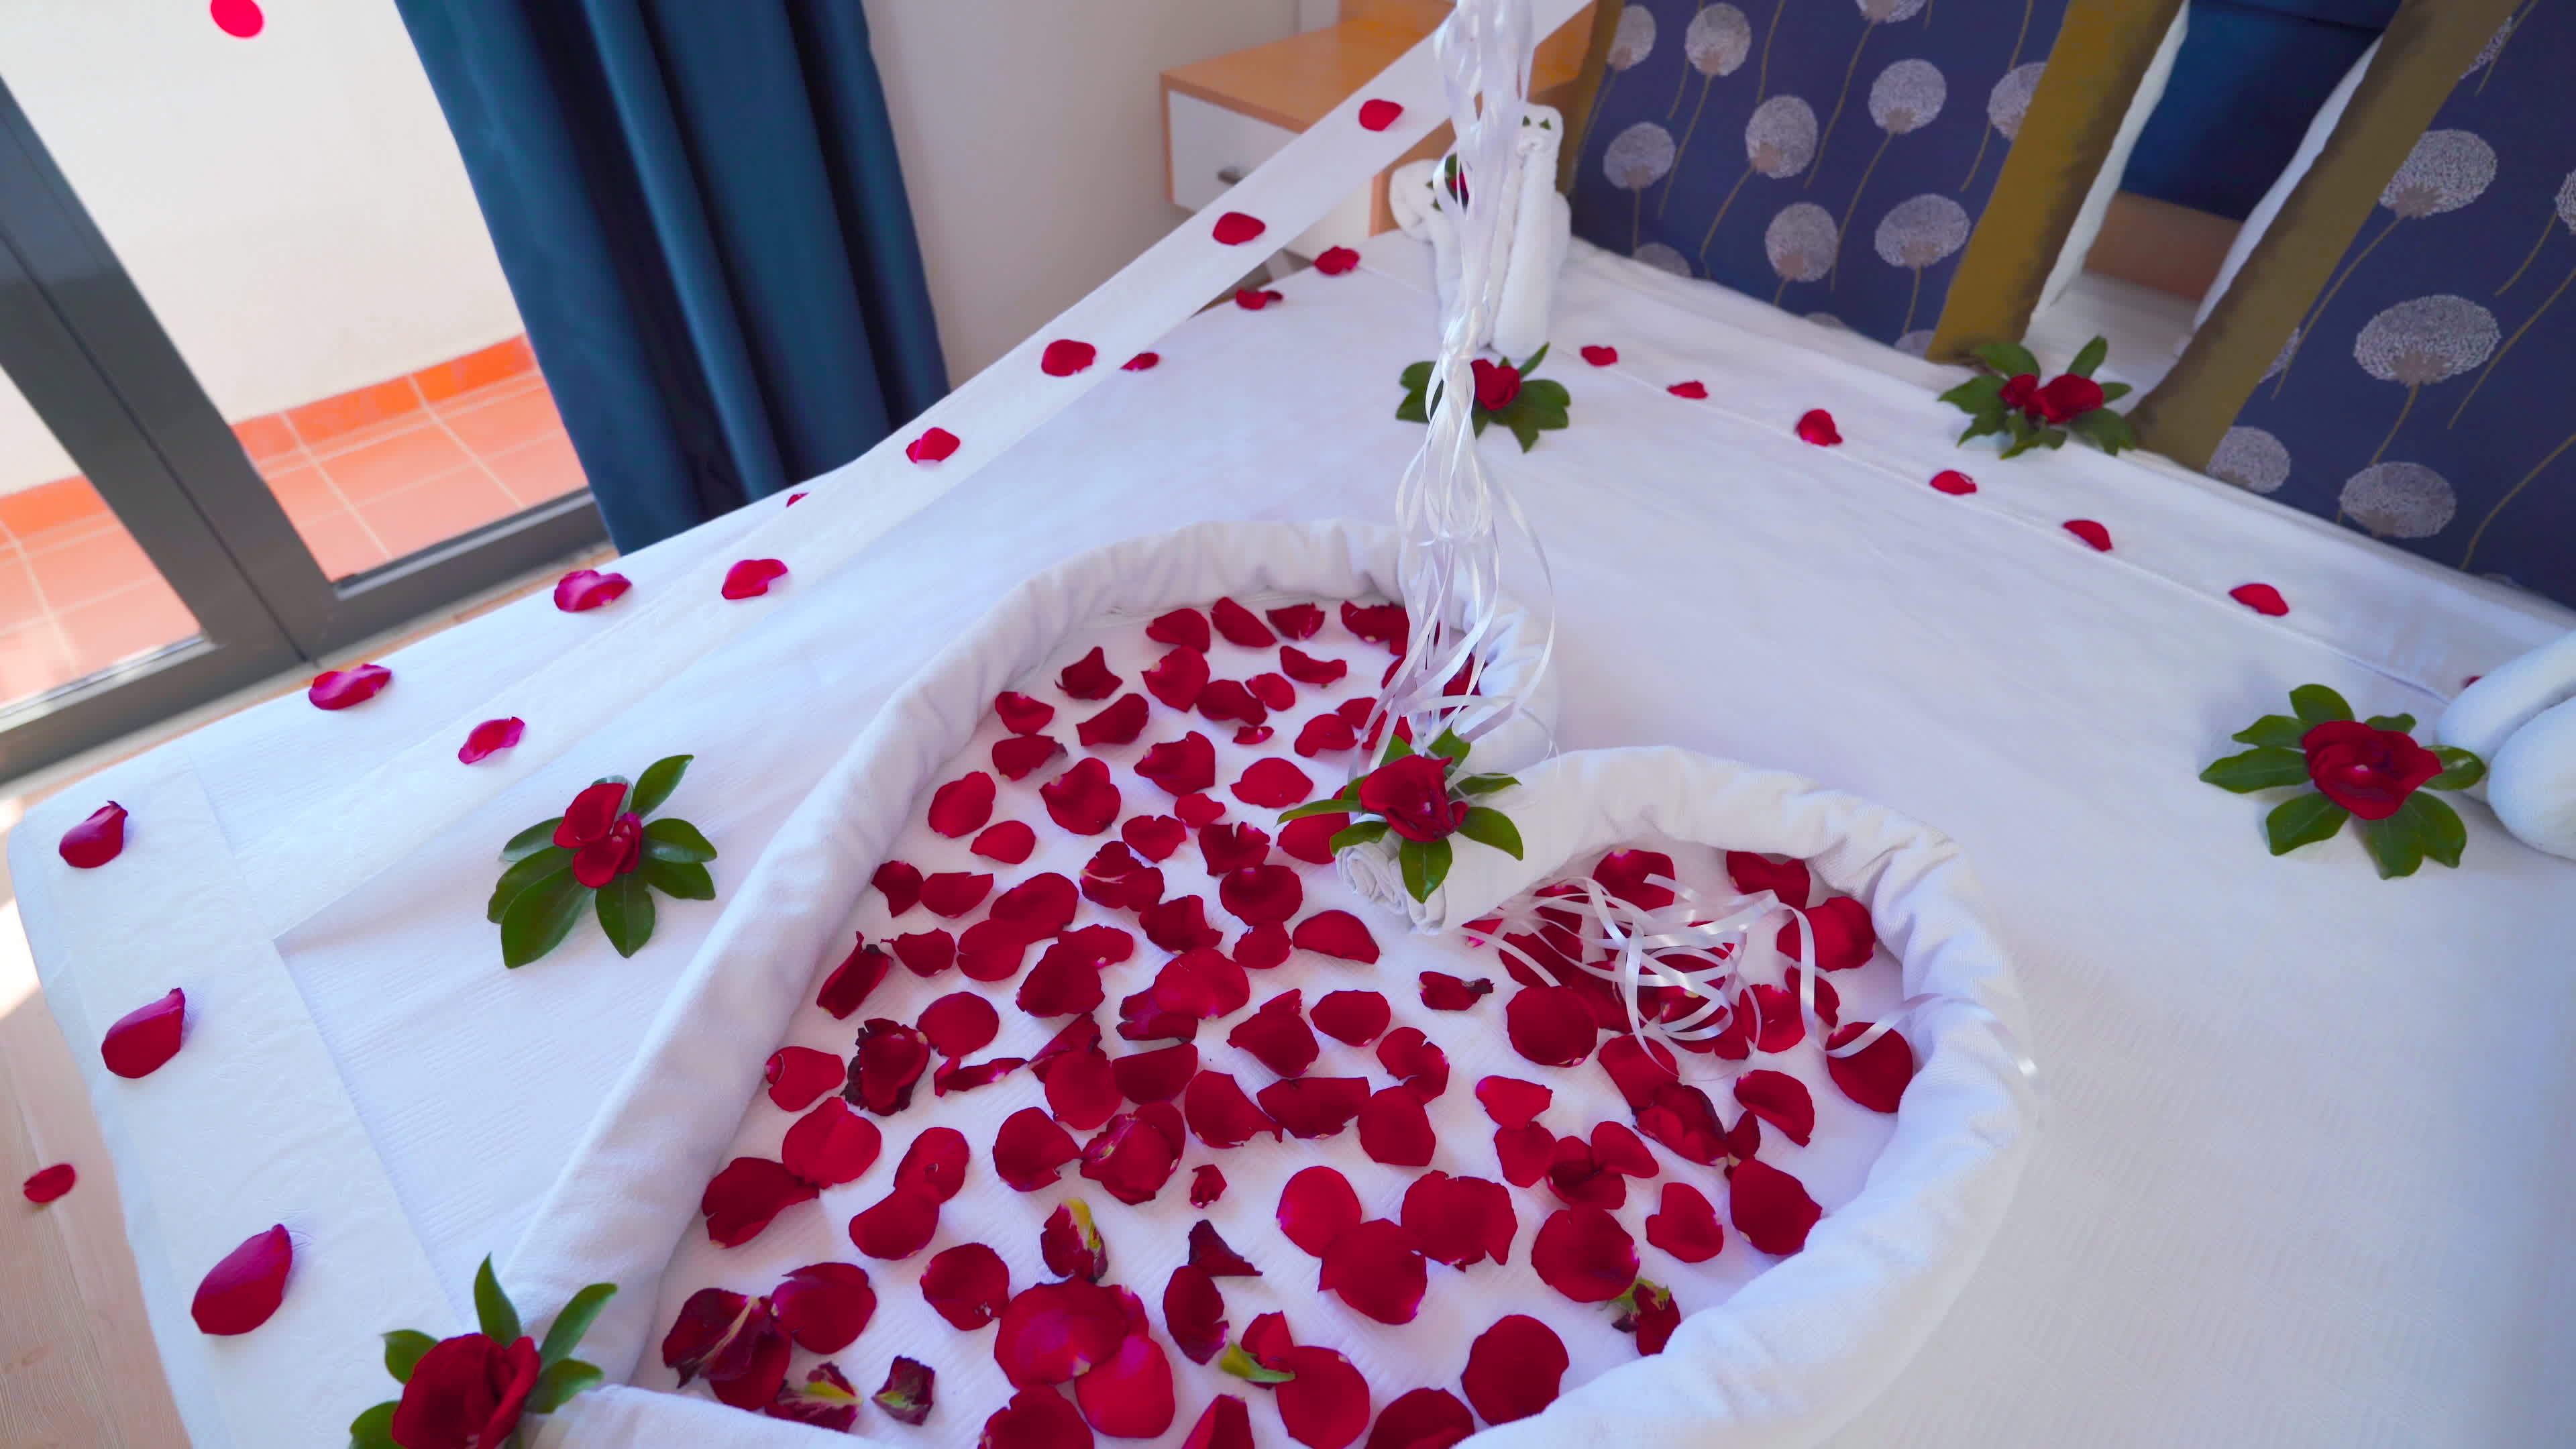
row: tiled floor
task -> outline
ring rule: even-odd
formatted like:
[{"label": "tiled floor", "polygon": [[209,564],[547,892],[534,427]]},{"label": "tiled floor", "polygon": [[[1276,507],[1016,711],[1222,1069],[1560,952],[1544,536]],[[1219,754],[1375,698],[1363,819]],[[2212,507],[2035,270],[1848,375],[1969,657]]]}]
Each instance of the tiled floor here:
[{"label": "tiled floor", "polygon": [[[328,577],[352,576],[586,485],[527,341],[521,336],[395,379],[233,425],[242,445]],[[0,497],[0,702],[23,698],[195,634],[197,624],[85,478],[71,477]]]}]

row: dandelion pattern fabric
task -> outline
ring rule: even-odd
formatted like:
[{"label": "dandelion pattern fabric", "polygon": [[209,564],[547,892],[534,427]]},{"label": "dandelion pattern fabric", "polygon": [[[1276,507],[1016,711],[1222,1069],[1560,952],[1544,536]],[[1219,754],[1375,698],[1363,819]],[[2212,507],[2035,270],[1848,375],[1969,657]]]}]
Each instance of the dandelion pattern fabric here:
[{"label": "dandelion pattern fabric", "polygon": [[1827,318],[1920,355],[1929,341],[1953,272],[2029,106],[2065,8],[2063,0],[1629,0],[1621,14],[1572,197],[1576,231],[1597,244],[1680,275],[1708,278],[1803,314]]},{"label": "dandelion pattern fabric", "polygon": [[2576,373],[2576,137],[2565,103],[2566,78],[2576,74],[2576,0],[2526,0],[2481,52],[2383,190],[2377,205],[2208,463],[2210,474],[2447,564],[2576,603],[2576,414],[2566,406],[2567,379]]}]

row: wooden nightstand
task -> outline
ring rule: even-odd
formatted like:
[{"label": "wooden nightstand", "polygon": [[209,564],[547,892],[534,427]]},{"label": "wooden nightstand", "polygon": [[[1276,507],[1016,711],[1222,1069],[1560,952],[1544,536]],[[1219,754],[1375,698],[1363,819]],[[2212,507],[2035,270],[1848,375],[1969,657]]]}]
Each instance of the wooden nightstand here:
[{"label": "wooden nightstand", "polygon": [[[1450,9],[1445,0],[1343,0],[1338,24],[1162,72],[1168,195],[1175,204],[1193,210],[1204,206],[1403,54],[1440,23]],[[1387,174],[1381,172],[1321,222],[1287,243],[1285,249],[1308,258],[1333,245],[1349,245],[1395,225],[1387,204]],[[1589,5],[1537,47],[1532,98],[1570,112],[1594,18]],[[1451,145],[1451,129],[1444,125],[1402,159],[1438,156]]]}]

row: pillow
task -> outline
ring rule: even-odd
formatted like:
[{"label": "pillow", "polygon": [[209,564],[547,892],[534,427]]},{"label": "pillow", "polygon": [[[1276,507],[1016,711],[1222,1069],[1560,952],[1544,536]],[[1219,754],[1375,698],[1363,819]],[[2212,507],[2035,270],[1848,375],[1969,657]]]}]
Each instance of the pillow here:
[{"label": "pillow", "polygon": [[2192,323],[2195,330],[2206,321],[2234,279],[2248,255],[2279,214],[2288,195],[2315,162],[2343,114],[2381,43],[2375,39],[2331,92],[2310,123],[2296,152],[2244,221],[2212,283],[2200,301]]}]

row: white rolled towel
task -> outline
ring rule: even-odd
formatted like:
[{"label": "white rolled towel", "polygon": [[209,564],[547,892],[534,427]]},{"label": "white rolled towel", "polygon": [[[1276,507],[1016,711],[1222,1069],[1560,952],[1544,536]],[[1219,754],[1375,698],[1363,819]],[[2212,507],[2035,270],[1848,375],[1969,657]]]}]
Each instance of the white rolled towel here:
[{"label": "white rolled towel", "polygon": [[[1487,336],[1476,339],[1515,361],[1523,361],[1547,341],[1556,279],[1570,247],[1570,206],[1554,187],[1564,120],[1552,107],[1530,106],[1525,114],[1513,161],[1514,173],[1503,182],[1501,232],[1507,247],[1502,295]],[[1438,182],[1446,159],[1412,162],[1390,176],[1389,208],[1404,233],[1429,242],[1433,248],[1435,285],[1441,314],[1446,317],[1455,299],[1461,272],[1455,204]]]},{"label": "white rolled towel", "polygon": [[2471,751],[2491,763],[2511,735],[2545,711],[2576,696],[2576,633],[2572,633],[2485,674],[2453,700],[2438,721],[2437,734],[2444,744]]},{"label": "white rolled towel", "polygon": [[2522,842],[2546,853],[2576,860],[2576,632],[2483,675],[2451,703],[2438,722],[2437,733],[2443,743],[2478,754],[2490,766],[2483,793],[2499,821]]}]

